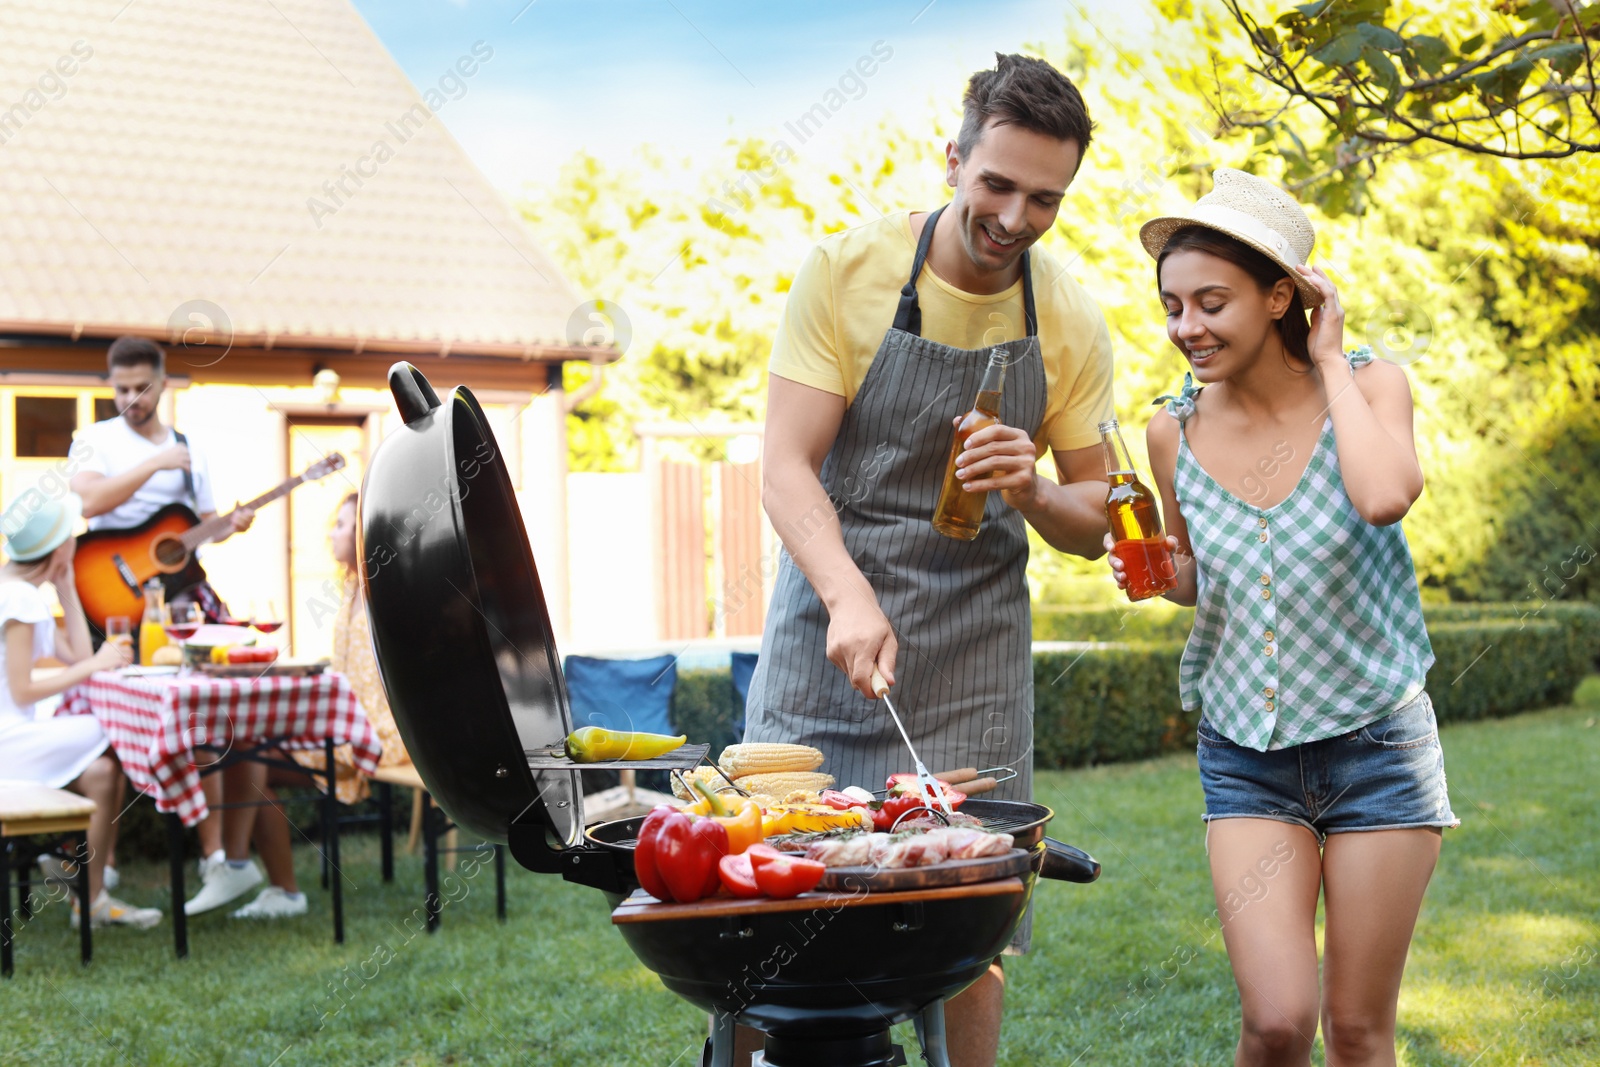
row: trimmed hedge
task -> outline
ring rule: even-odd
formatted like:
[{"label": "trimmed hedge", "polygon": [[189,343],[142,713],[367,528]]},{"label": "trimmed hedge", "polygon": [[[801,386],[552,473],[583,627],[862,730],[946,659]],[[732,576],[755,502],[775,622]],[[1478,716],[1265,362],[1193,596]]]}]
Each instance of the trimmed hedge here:
[{"label": "trimmed hedge", "polygon": [[[1194,747],[1195,720],[1182,712],[1178,692],[1178,667],[1193,611],[1142,605],[1129,609],[1049,609],[1035,612],[1036,639],[1100,642],[1081,649],[1036,649],[1034,656],[1035,704],[1035,767],[1055,768],[1128,761]],[[1567,702],[1600,653],[1600,607],[1584,603],[1546,603],[1541,613],[1537,604],[1450,604],[1424,608],[1436,659],[1427,687],[1442,723],[1500,716]],[[673,709],[675,727],[716,750],[733,739],[732,727],[739,713],[728,669],[681,671]]]},{"label": "trimmed hedge", "polygon": [[1193,623],[1194,609],[1173,605],[1163,600],[1103,608],[1075,607],[1035,608],[1033,612],[1034,640],[1045,641],[1184,642],[1187,638]]}]

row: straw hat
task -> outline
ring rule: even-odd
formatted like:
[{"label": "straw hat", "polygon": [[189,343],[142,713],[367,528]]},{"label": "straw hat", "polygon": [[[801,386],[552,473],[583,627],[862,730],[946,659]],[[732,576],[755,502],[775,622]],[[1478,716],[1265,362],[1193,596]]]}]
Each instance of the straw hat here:
[{"label": "straw hat", "polygon": [[0,516],[0,532],[4,532],[6,557],[15,562],[30,562],[43,559],[68,539],[81,515],[81,498],[72,493],[53,499],[37,488],[31,488],[19,496]]},{"label": "straw hat", "polygon": [[1262,253],[1280,265],[1296,286],[1307,309],[1322,304],[1320,293],[1294,267],[1307,264],[1315,239],[1315,231],[1304,209],[1286,192],[1266,180],[1236,169],[1218,167],[1214,173],[1214,189],[1182,214],[1151,219],[1140,228],[1140,240],[1151,257],[1158,259],[1173,234],[1184,227],[1201,226],[1225,233]]}]

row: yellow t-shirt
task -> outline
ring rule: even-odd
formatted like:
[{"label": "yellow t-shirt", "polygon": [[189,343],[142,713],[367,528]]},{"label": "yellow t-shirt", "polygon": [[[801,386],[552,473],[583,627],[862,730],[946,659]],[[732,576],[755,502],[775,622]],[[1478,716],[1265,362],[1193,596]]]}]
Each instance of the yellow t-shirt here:
[{"label": "yellow t-shirt", "polygon": [[[827,236],[810,251],[792,285],[768,366],[771,374],[854,400],[893,317],[916,250],[908,211]],[[1034,443],[1062,452],[1099,444],[1098,423],[1114,416],[1111,343],[1104,317],[1095,302],[1054,257],[1036,246],[1030,250],[1039,335],[1048,392],[1046,410]],[[979,349],[1020,338],[1025,332],[1021,278],[1007,290],[993,295],[967,293],[952,286],[925,265],[918,282],[923,338],[965,349]]]}]

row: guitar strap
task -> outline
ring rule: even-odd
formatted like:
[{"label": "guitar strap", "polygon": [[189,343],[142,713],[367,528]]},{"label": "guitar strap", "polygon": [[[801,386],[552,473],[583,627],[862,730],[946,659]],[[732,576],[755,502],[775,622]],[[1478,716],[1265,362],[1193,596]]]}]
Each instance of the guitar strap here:
[{"label": "guitar strap", "polygon": [[[189,467],[183,467],[182,472],[183,478],[190,505],[198,516],[199,512],[198,501],[192,471]],[[173,426],[172,432],[178,444],[188,447],[187,437]]]}]

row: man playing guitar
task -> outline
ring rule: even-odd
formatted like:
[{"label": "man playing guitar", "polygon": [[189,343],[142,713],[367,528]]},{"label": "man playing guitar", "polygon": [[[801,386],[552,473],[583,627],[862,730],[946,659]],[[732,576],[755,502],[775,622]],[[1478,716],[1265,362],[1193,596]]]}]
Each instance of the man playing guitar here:
[{"label": "man playing guitar", "polygon": [[[166,504],[186,503],[205,521],[216,514],[209,471],[203,456],[191,449],[184,436],[162,422],[157,408],[165,385],[164,352],[160,346],[144,337],[124,336],[114,340],[108,351],[108,374],[119,416],[93,424],[80,434],[78,448],[85,450],[84,467],[71,477],[70,488],[81,497],[90,531],[137,527]],[[195,571],[187,568],[166,578],[168,603],[199,602],[209,621],[216,621],[226,613],[208,582],[194,580]],[[231,526],[215,541],[249,529],[255,515],[252,508],[238,507],[230,514]]]}]

